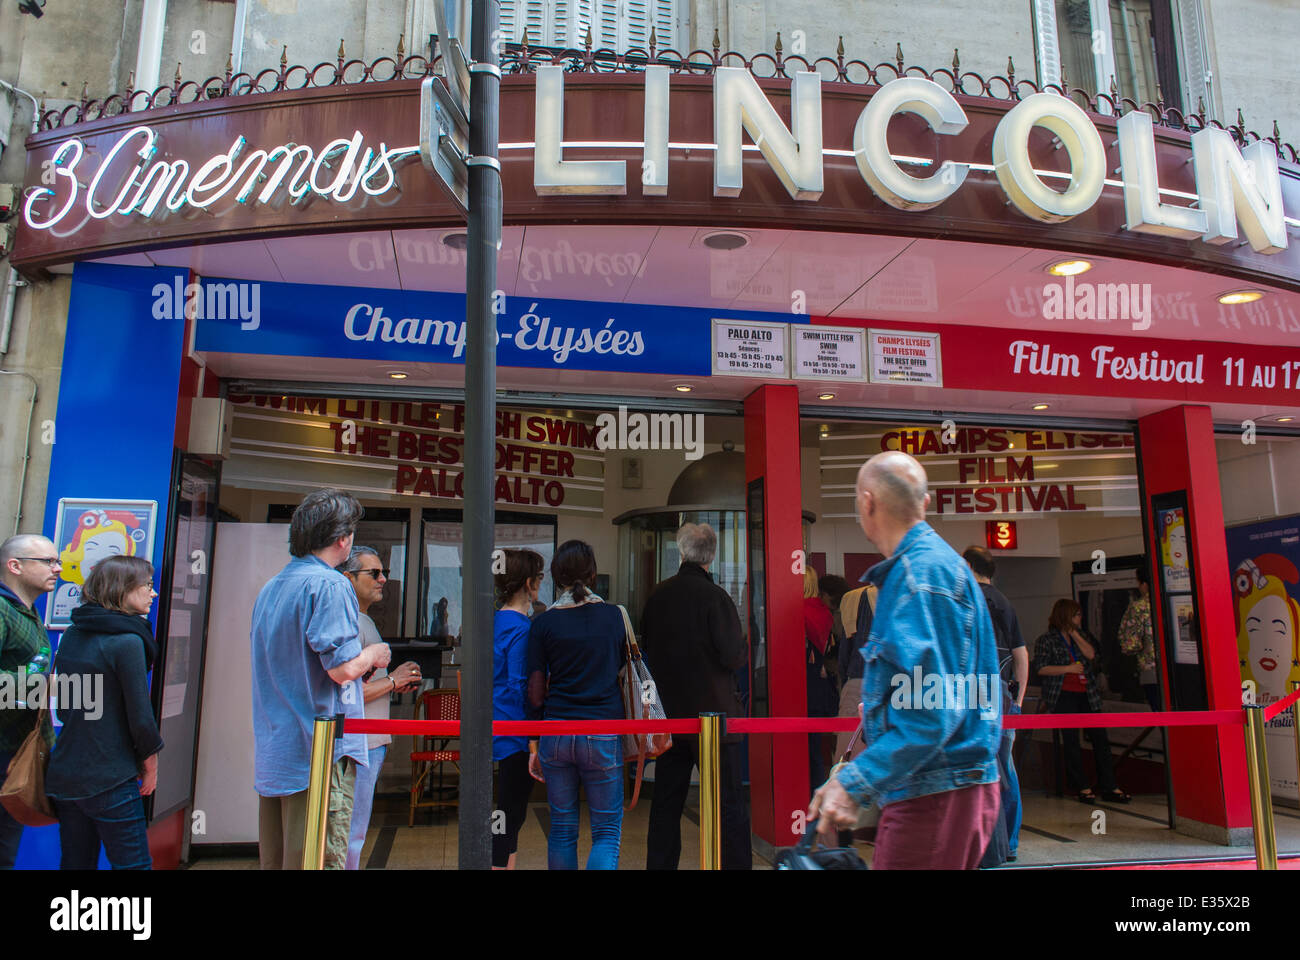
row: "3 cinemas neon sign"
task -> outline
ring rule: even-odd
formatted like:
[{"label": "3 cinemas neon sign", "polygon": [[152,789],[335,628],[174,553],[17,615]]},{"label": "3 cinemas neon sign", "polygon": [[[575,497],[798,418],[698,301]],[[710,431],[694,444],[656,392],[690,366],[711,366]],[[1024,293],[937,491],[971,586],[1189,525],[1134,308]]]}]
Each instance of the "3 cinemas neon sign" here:
[{"label": "3 cinemas neon sign", "polygon": [[[419,154],[419,147],[364,146],[362,133],[331,141],[319,150],[291,143],[244,153],[244,138],[191,170],[185,160],[153,160],[158,136],[142,125],[125,133],[92,173],[77,170],[85,151],[79,139],[65,141],[54,152],[56,187],[33,189],[23,212],[30,227],[48,230],[81,205],[90,217],[149,216],[190,207],[205,209],[230,194],[239,203],[273,204],[287,196],[294,204],[313,194],[344,203],[359,193],[377,197],[400,188],[393,168]],[[933,81],[905,76],[882,86],[863,106],[853,132],[852,156],[864,181],[883,202],[901,210],[929,210],[959,191],[972,168],[992,170],[1011,204],[1035,221],[1064,222],[1092,208],[1106,185],[1106,155],[1101,136],[1088,115],[1069,99],[1050,93],[1035,94],[1019,102],[998,121],[989,163],[944,161],[929,176],[914,176],[902,166],[931,167],[932,160],[892,157],[885,135],[893,115],[916,114],[939,136],[959,135],[969,119],[954,96]],[[1277,253],[1289,244],[1276,155],[1268,142],[1255,142],[1240,150],[1226,131],[1208,128],[1190,138],[1197,204],[1165,203],[1158,179],[1153,126],[1149,115],[1137,110],[1116,121],[1126,230],[1218,244],[1239,240],[1239,226],[1256,252]],[[713,77],[714,133],[712,144],[669,144],[669,69],[657,64],[644,70],[644,137],[640,143],[611,143],[610,148],[642,150],[641,191],[649,196],[668,193],[669,147],[714,150],[714,196],[738,197],[743,187],[743,137],[746,133],[794,200],[816,203],[823,191],[824,159],[820,75],[795,72],[790,89],[791,124],[787,127],[752,75],[744,68],[718,67]],[[536,70],[534,142],[501,148],[532,148],[537,195],[624,195],[627,191],[627,160],[563,159],[564,73],[562,67],[544,66]],[[1035,126],[1052,132],[1070,159],[1070,173],[1044,173],[1033,168],[1027,144]],[[1065,182],[1059,191],[1043,178]]]}]

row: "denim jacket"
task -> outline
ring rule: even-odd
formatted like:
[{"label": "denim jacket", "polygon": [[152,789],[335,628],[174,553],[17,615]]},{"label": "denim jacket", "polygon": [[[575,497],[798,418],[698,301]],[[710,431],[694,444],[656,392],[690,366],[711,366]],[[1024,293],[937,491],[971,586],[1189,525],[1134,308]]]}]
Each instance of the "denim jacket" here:
[{"label": "denim jacket", "polygon": [[[836,774],[841,786],[862,806],[876,801],[882,806],[902,800],[998,781],[997,751],[1001,735],[996,641],[984,596],[965,563],[926,522],[919,522],[907,533],[892,556],[868,570],[866,579],[880,588],[869,638],[859,653],[865,661],[862,691],[864,750]],[[919,668],[919,679],[935,677],[949,684],[958,676],[994,686],[987,711],[977,701],[961,708],[953,696],[937,707],[909,694]]]}]

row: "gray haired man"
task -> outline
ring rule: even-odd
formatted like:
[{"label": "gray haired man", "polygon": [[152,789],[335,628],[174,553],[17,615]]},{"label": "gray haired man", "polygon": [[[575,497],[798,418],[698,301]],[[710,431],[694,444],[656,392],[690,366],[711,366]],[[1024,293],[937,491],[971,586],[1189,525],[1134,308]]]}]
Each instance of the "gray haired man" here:
[{"label": "gray haired man", "polygon": [[[734,602],[727,592],[714,583],[707,569],[716,553],[717,535],[709,525],[688,523],[679,530],[677,540],[682,560],[678,574],[660,583],[647,601],[642,620],[644,654],[669,717],[693,717],[705,712],[721,712],[733,717],[744,715],[735,672],[747,662],[747,650]],[[680,821],[694,766],[698,766],[698,736],[674,737],[674,746],[656,760],[654,789],[648,834],[647,869],[677,869],[680,853]],[[750,817],[742,784],[743,737],[729,734],[724,740],[721,759],[722,869],[751,869]]]},{"label": "gray haired man", "polygon": [[[0,672],[11,673],[21,668],[43,672],[48,669],[50,649],[48,635],[32,605],[39,596],[55,589],[61,568],[57,550],[51,541],[37,534],[19,534],[0,543]],[[27,710],[0,710],[0,778],[35,723],[34,713]],[[0,807],[0,869],[13,869],[24,827]],[[52,729],[47,718],[44,722],[47,745],[53,743]]]}]

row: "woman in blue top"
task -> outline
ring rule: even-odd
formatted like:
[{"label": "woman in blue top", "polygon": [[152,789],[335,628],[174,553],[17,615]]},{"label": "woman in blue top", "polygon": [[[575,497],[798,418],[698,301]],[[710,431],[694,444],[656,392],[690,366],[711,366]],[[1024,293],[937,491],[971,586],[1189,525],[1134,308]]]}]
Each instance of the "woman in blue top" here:
[{"label": "woman in blue top", "polygon": [[[544,572],[544,558],[532,550],[505,550],[505,571],[494,576],[500,606],[494,618],[494,676],[493,703],[495,720],[523,720],[527,718],[526,703],[527,676],[525,671],[532,605],[537,598]],[[492,869],[515,869],[518,835],[527,813],[527,805],[532,786],[529,774],[529,749],[527,737],[495,736],[492,757],[498,762],[497,807],[505,813],[505,832],[492,835]]]},{"label": "woman in blue top", "polygon": [[[606,604],[590,590],[598,573],[593,550],[586,542],[571,540],[560,545],[550,568],[558,595],[554,604],[534,620],[530,631],[528,659],[530,718],[570,720],[622,720],[625,715],[617,676],[626,656],[624,621],[618,605]],[[587,869],[617,869],[623,809],[623,751],[621,737],[615,735],[541,736],[537,752],[530,757],[530,773],[546,783],[552,825],[548,837],[548,868],[577,870],[578,785],[585,789],[590,811],[592,842]]]}]

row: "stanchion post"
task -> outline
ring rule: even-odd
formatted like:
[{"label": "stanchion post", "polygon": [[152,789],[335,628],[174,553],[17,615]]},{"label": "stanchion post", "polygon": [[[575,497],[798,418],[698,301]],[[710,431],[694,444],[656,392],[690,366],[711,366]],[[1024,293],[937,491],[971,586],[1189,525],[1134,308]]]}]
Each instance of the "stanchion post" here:
[{"label": "stanchion post", "polygon": [[[1291,710],[1293,721],[1293,738],[1297,761],[1297,771],[1300,771],[1300,700],[1292,703]],[[1291,681],[1289,685],[1291,693],[1293,693],[1300,688],[1300,681]]]},{"label": "stanchion post", "polygon": [[700,795],[700,864],[702,870],[720,870],[721,837],[720,810],[720,752],[723,733],[723,715],[719,713],[701,713],[699,743]]},{"label": "stanchion post", "polygon": [[317,716],[314,722],[302,867],[303,870],[319,870],[323,868],[329,801],[329,792],[335,734],[336,718]]},{"label": "stanchion post", "polygon": [[1253,825],[1254,841],[1258,870],[1278,870],[1277,848],[1271,799],[1271,783],[1269,774],[1265,738],[1264,706],[1252,704],[1245,706],[1246,716],[1245,735]]}]

